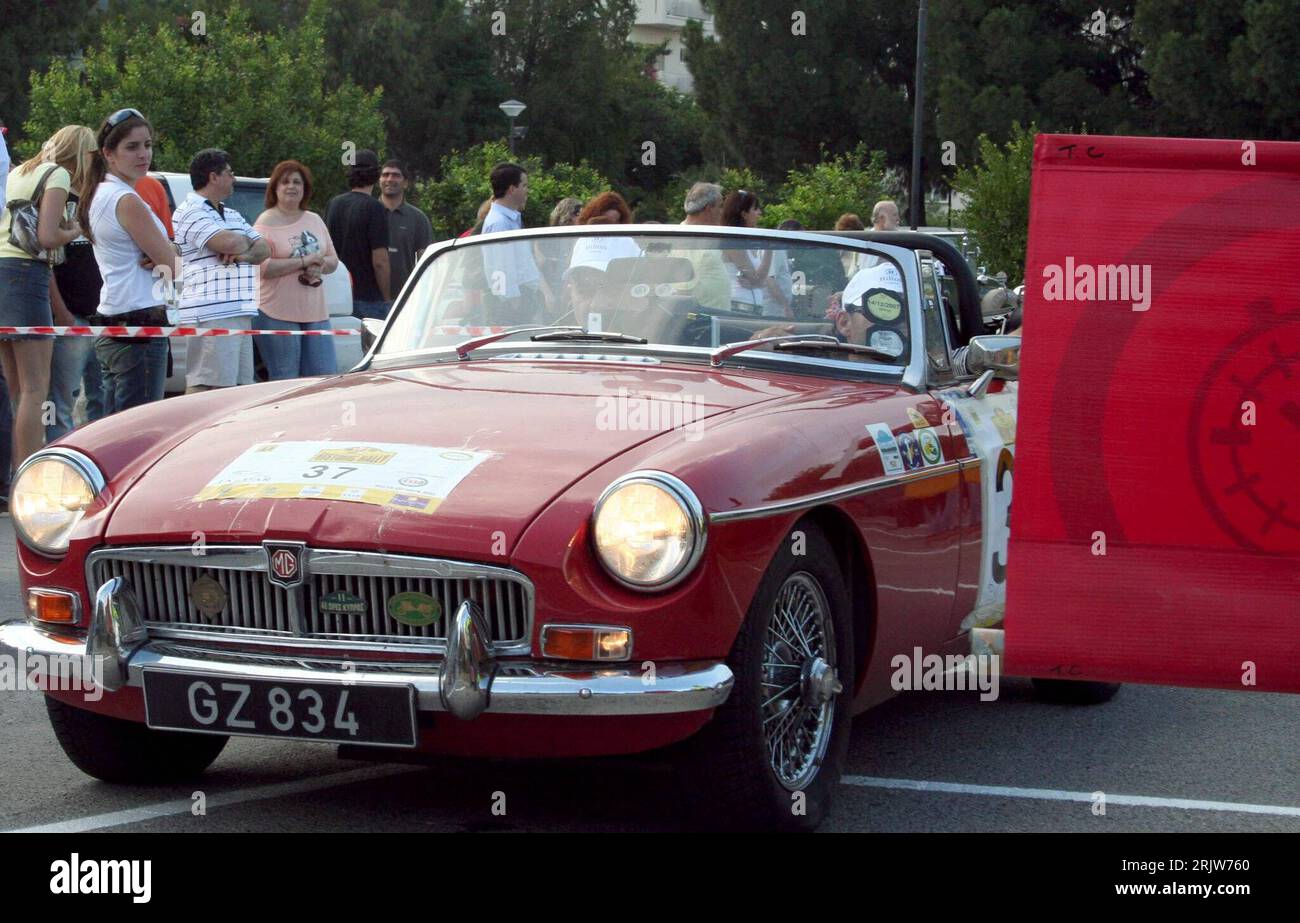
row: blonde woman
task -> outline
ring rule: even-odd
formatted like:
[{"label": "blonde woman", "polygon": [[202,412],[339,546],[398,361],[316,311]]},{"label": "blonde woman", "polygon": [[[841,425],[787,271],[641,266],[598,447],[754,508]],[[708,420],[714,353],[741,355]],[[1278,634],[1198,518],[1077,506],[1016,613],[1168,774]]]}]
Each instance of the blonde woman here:
[{"label": "blonde woman", "polygon": [[[14,170],[8,180],[6,194],[9,203],[32,201],[37,207],[36,237],[43,254],[41,259],[9,242],[13,208],[8,206],[0,218],[0,326],[49,326],[53,319],[50,294],[52,254],[82,235],[77,221],[65,215],[69,192],[85,180],[89,150],[94,150],[94,136],[85,126],[66,126],[46,141],[38,154]],[[16,467],[45,444],[45,433],[42,421],[42,406],[49,392],[52,336],[0,336],[0,362],[13,406],[13,460]]]}]

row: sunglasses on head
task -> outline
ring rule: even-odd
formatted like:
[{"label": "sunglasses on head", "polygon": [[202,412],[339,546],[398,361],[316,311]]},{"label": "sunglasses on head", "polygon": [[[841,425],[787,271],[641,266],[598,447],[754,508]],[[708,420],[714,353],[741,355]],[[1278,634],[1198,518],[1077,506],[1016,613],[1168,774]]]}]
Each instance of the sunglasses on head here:
[{"label": "sunglasses on head", "polygon": [[128,118],[133,116],[145,121],[145,117],[137,109],[131,108],[125,108],[115,112],[107,118],[106,123],[109,128],[115,127]]}]

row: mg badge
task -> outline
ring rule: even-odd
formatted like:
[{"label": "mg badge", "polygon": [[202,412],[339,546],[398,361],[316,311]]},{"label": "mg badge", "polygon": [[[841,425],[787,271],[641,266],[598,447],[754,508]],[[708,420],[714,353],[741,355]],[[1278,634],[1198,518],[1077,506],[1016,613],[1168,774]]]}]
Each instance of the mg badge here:
[{"label": "mg badge", "polygon": [[299,585],[302,581],[302,558],[305,547],[300,543],[278,543],[266,542],[264,546],[268,559],[268,577],[273,584],[287,589]]},{"label": "mg badge", "polygon": [[218,582],[210,576],[202,575],[191,584],[189,592],[189,598],[196,608],[202,615],[210,617],[218,614],[225,608],[227,601],[227,593]]}]

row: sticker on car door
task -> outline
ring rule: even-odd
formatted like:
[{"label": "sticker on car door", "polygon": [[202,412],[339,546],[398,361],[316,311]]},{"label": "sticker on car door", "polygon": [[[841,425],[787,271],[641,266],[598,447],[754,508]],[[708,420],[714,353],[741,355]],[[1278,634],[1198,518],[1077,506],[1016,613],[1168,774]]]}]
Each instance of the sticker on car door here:
[{"label": "sticker on car door", "polygon": [[964,389],[950,389],[938,395],[954,413],[965,435],[969,451],[981,461],[981,491],[982,507],[980,584],[975,610],[962,622],[962,628],[986,627],[1000,623],[1005,612],[1007,555],[1014,461],[1017,382],[1007,382],[1000,392],[970,398]]}]

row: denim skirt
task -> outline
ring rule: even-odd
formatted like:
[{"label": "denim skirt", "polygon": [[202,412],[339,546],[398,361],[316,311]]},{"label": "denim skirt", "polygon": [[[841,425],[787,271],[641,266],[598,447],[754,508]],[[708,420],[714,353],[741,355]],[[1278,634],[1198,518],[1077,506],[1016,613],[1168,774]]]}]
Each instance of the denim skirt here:
[{"label": "denim skirt", "polygon": [[[11,258],[0,258],[0,326],[51,326],[53,319],[49,293],[50,267],[42,261]],[[0,334],[0,340],[54,339],[51,335],[26,335]]]}]

